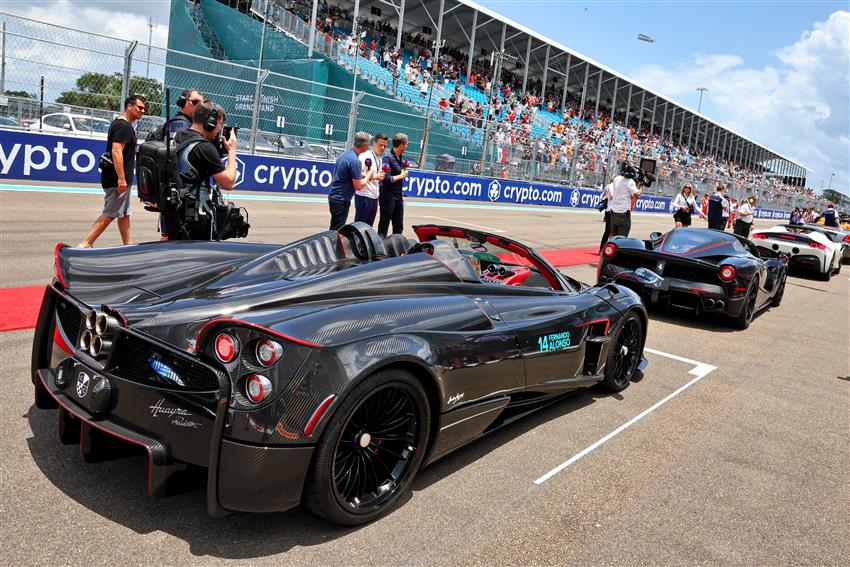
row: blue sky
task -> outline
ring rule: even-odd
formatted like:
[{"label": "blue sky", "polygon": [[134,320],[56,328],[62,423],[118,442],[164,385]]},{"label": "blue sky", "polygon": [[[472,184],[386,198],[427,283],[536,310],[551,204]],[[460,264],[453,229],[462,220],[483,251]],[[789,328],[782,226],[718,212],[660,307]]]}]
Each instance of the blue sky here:
[{"label": "blue sky", "polygon": [[[637,69],[644,65],[670,66],[695,54],[727,53],[739,55],[750,67],[762,67],[776,61],[775,51],[794,42],[817,21],[826,20],[835,10],[850,9],[850,2],[781,2],[732,2],[720,1],[698,2],[629,2],[546,0],[477,0],[480,4],[630,77],[637,79]],[[693,94],[677,100],[696,109],[699,94],[694,84]],[[704,96],[702,109],[710,115],[712,111],[711,92]],[[639,32],[653,37],[656,43],[646,43],[635,39]]]}]

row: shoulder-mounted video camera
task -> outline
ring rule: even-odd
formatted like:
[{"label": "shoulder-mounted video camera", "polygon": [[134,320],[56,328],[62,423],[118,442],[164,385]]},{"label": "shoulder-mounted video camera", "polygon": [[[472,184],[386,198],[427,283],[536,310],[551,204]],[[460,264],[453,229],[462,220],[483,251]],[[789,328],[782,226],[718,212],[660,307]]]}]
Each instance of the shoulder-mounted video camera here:
[{"label": "shoulder-mounted video camera", "polygon": [[225,124],[222,127],[214,142],[220,155],[227,155],[228,152],[224,142],[231,136],[231,132],[235,138],[238,134],[238,126],[232,126]]},{"label": "shoulder-mounted video camera", "polygon": [[635,167],[625,161],[620,163],[620,174],[624,177],[629,178],[641,183],[645,187],[649,187],[657,178],[655,174],[656,166],[656,160],[645,158],[641,158],[640,165]]}]

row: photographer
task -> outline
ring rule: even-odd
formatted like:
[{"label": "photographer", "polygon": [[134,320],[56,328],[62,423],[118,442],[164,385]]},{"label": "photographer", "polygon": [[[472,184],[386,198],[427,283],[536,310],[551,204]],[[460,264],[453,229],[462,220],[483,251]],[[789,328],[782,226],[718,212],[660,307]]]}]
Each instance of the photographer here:
[{"label": "photographer", "polygon": [[[235,131],[230,130],[227,137],[223,139],[218,138],[227,115],[222,108],[210,102],[203,102],[194,107],[192,126],[175,134],[176,154],[180,176],[185,187],[189,188],[184,206],[175,211],[163,216],[162,234],[170,240],[180,237],[198,237],[181,233],[181,217],[187,215],[187,205],[192,211],[195,203],[199,210],[207,207],[211,200],[212,185],[210,178],[222,189],[231,190],[237,178],[237,168],[236,151],[237,141]],[[228,160],[225,167],[220,154],[220,150],[226,151]],[[207,210],[199,211],[200,216],[206,215]]]},{"label": "photographer", "polygon": [[640,170],[634,168],[628,164],[624,163],[621,168],[621,175],[616,176],[613,181],[606,188],[609,204],[611,224],[611,236],[628,236],[631,228],[631,206],[633,197],[638,198],[642,194],[643,178]]},{"label": "photographer", "polygon": [[154,140],[165,141],[166,132],[173,137],[177,132],[191,128],[193,121],[193,114],[196,107],[204,101],[202,93],[196,89],[188,89],[181,92],[175,103],[178,108],[178,112],[168,121],[155,128],[148,136],[145,140]]}]

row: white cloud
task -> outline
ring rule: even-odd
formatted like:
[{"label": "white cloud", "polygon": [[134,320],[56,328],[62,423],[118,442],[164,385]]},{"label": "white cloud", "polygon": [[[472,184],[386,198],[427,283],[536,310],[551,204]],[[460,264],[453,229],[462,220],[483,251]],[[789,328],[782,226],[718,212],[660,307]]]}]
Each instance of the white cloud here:
[{"label": "white cloud", "polygon": [[164,50],[157,47],[167,45],[168,25],[154,27],[151,42],[154,46],[149,65],[147,48],[149,29],[147,16],[121,11],[121,3],[91,7],[67,0],[54,0],[48,3],[13,3],[8,8],[8,13],[30,19],[8,17],[6,89],[19,90],[37,94],[41,77],[45,79],[46,89],[45,100],[53,100],[63,91],[74,90],[77,78],[85,72],[95,72],[109,75],[123,72],[124,52],[130,40],[137,40],[140,44],[133,57],[132,75],[137,76],[150,76],[161,81],[163,73]]},{"label": "white cloud", "polygon": [[824,22],[817,22],[794,43],[775,52],[777,62],[760,68],[750,68],[742,58],[733,54],[713,54],[699,55],[668,68],[657,66],[641,66],[634,75],[639,82],[665,95],[677,98],[692,98],[696,86],[707,86],[710,100],[708,115],[734,130],[813,169],[808,178],[809,185],[818,190],[823,179],[827,185],[831,173],[836,173],[831,186],[847,193],[850,187],[850,140],[848,129],[850,118],[850,12],[836,11]]},{"label": "white cloud", "polygon": [[[135,40],[147,46],[149,36],[148,17],[140,14],[123,11],[120,3],[116,2],[112,8],[99,8],[68,0],[57,0],[46,4],[42,3],[30,4],[10,2],[4,10],[14,14],[40,21],[104,35],[123,40]],[[165,47],[167,43],[168,29],[167,22],[158,22],[151,37],[151,46]]]}]

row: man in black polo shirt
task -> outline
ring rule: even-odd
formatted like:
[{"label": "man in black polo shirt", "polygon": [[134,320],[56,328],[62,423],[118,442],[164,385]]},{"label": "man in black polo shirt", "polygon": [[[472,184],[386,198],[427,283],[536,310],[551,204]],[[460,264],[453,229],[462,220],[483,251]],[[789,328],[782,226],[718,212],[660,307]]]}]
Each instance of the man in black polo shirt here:
[{"label": "man in black polo shirt", "polygon": [[90,248],[113,220],[117,219],[122,242],[126,245],[132,243],[130,227],[131,191],[135,169],[135,161],[137,136],[132,124],[144,115],[146,108],[146,99],[141,95],[135,94],[125,98],[125,112],[111,122],[108,132],[106,152],[112,160],[112,167],[102,167],[101,172],[101,184],[104,191],[104,207],[85,239],[77,245],[82,248]]},{"label": "man in black polo shirt", "polygon": [[385,237],[391,221],[393,234],[401,234],[403,230],[403,195],[402,190],[403,182],[409,175],[408,169],[404,166],[405,160],[403,153],[408,148],[408,135],[398,132],[392,139],[392,149],[384,155],[384,159],[389,165],[390,170],[384,179],[380,187],[379,198],[379,206],[380,216],[378,226],[378,233]]}]

